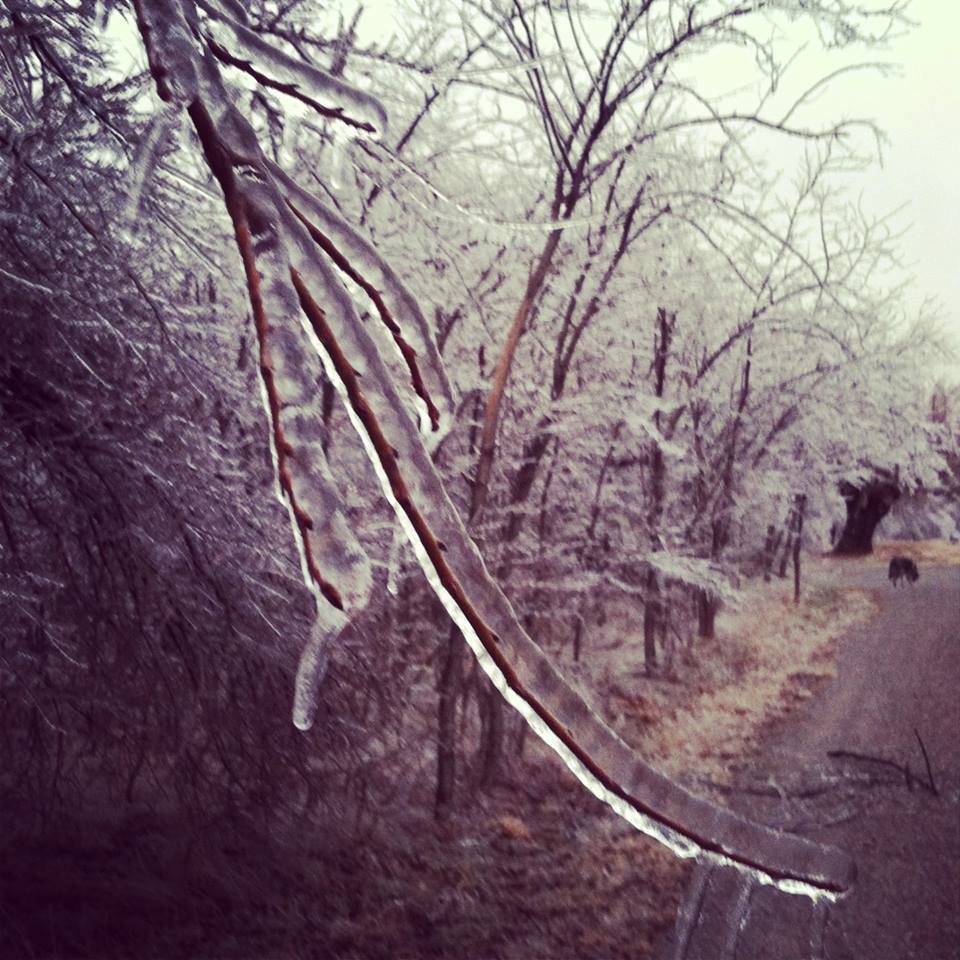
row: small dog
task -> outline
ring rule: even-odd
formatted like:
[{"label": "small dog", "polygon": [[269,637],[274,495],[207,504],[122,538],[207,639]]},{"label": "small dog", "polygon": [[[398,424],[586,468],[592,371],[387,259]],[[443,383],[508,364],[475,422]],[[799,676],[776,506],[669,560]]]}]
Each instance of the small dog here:
[{"label": "small dog", "polygon": [[895,556],[890,560],[888,576],[894,586],[896,587],[900,579],[904,579],[914,584],[919,578],[919,573],[915,562],[910,558],[899,556]]}]

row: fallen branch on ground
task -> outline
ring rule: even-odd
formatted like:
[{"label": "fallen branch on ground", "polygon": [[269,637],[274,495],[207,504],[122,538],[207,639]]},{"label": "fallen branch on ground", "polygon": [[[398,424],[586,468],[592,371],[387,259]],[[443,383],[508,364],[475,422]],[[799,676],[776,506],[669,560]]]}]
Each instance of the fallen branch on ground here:
[{"label": "fallen branch on ground", "polygon": [[851,751],[841,750],[832,750],[826,755],[833,759],[850,759],[875,763],[895,769],[903,775],[908,789],[913,790],[914,783],[936,795],[937,791],[931,782],[927,783],[917,779],[910,770],[909,764],[902,765],[894,761],[883,758]]}]

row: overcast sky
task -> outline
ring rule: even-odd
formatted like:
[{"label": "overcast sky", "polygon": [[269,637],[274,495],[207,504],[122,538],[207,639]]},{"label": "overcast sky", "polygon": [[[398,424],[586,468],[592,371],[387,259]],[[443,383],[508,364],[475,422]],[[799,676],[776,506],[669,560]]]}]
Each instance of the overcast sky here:
[{"label": "overcast sky", "polygon": [[[917,25],[891,40],[885,48],[824,54],[812,33],[798,25],[780,52],[790,54],[807,44],[783,84],[783,101],[788,103],[819,78],[844,65],[867,61],[891,64],[895,70],[851,72],[837,78],[802,113],[807,125],[824,125],[845,118],[871,118],[889,137],[883,148],[883,164],[847,177],[847,185],[853,197],[862,196],[865,212],[877,217],[899,210],[892,221],[903,234],[898,244],[906,268],[916,281],[907,296],[906,309],[914,314],[926,300],[936,301],[938,313],[960,344],[960,271],[958,267],[958,224],[960,213],[960,6],[959,0],[911,0],[906,14]],[[785,157],[795,157],[788,142],[781,139]],[[776,138],[767,141],[776,149]]]},{"label": "overcast sky", "polygon": [[891,45],[886,58],[903,66],[900,76],[843,79],[835,95],[843,100],[845,112],[873,115],[890,138],[882,168],[863,176],[865,198],[875,213],[906,205],[897,222],[910,227],[900,244],[917,280],[914,305],[926,295],[936,297],[952,330],[960,337],[960,271],[958,267],[958,236],[960,213],[960,74],[960,4],[953,0],[913,0],[908,11],[920,26]]}]

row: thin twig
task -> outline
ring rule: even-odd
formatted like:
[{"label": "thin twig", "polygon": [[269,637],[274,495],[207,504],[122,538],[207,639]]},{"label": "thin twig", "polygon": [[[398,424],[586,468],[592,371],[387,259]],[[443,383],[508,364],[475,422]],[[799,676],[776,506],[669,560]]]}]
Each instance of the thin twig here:
[{"label": "thin twig", "polygon": [[920,746],[924,759],[928,776],[929,786],[931,791],[934,795],[939,796],[939,792],[934,780],[930,760],[926,748],[917,728],[914,728],[914,732]]},{"label": "thin twig", "polygon": [[893,768],[902,774],[908,787],[911,789],[915,781],[925,788],[936,794],[936,789],[932,786],[915,780],[908,766],[883,758],[844,750],[831,750],[827,755],[832,758],[860,760],[879,764]]}]

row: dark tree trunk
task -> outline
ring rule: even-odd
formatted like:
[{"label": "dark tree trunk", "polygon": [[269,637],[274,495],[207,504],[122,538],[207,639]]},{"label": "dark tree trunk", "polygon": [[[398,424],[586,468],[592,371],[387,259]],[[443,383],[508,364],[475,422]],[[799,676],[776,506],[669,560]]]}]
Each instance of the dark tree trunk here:
[{"label": "dark tree trunk", "polygon": [[793,553],[794,579],[794,603],[799,604],[801,592],[801,577],[800,554],[800,538],[795,541]]},{"label": "dark tree trunk", "polygon": [[486,789],[494,785],[498,778],[505,734],[504,698],[488,679],[484,684],[482,718],[479,751],[479,786]]},{"label": "dark tree trunk", "polygon": [[578,613],[575,619],[575,627],[573,639],[573,658],[576,663],[580,660],[582,644],[582,637],[584,626],[584,619],[583,615]]},{"label": "dark tree trunk", "polygon": [[795,537],[793,549],[794,581],[794,603],[799,604],[801,589],[801,562],[800,558],[805,509],[806,505],[806,495],[800,495],[796,496],[794,521],[795,529]]},{"label": "dark tree trunk", "polygon": [[653,675],[657,667],[656,650],[656,641],[660,616],[660,610],[659,591],[656,574],[651,568],[646,579],[646,594],[644,606],[644,616],[643,620],[645,673],[649,676]]},{"label": "dark tree trunk", "polygon": [[523,508],[534,484],[540,464],[546,453],[553,435],[545,430],[524,444],[523,458],[519,469],[512,480],[509,496],[509,513],[502,538],[507,543],[512,543],[518,536],[523,523]]},{"label": "dark tree trunk", "polygon": [[794,544],[794,537],[793,532],[788,530],[782,552],[778,571],[778,575],[780,579],[786,578],[788,565],[792,552]]},{"label": "dark tree trunk", "polygon": [[[650,448],[650,480],[647,519],[648,533],[651,539],[651,548],[655,551],[660,550],[660,534],[666,477],[666,465],[661,447],[655,441]],[[663,612],[661,608],[660,588],[655,570],[651,566],[645,578],[644,633],[644,654],[646,675],[652,676],[656,669],[656,644]],[[654,335],[654,392],[657,398],[664,398],[665,392],[667,363],[676,321],[676,313],[669,313],[664,307],[658,307]],[[661,413],[657,409],[652,418],[657,434],[662,436]]]},{"label": "dark tree trunk", "polygon": [[456,709],[461,686],[463,650],[464,641],[459,630],[451,624],[446,647],[443,673],[440,682],[438,713],[437,759],[437,772],[435,806],[435,817],[439,820],[445,819],[453,808],[456,777]]},{"label": "dark tree trunk", "polygon": [[783,536],[783,530],[777,530],[771,544],[769,552],[767,556],[764,576],[764,580],[769,583]]},{"label": "dark tree trunk", "polygon": [[847,514],[845,526],[833,551],[834,555],[849,556],[861,556],[871,554],[873,550],[873,538],[876,528],[900,495],[899,486],[895,480],[875,479],[858,486],[843,480],[838,487],[846,503]]},{"label": "dark tree trunk", "polygon": [[715,635],[715,622],[718,605],[716,600],[707,590],[698,590],[697,595],[698,637],[712,639]]}]

